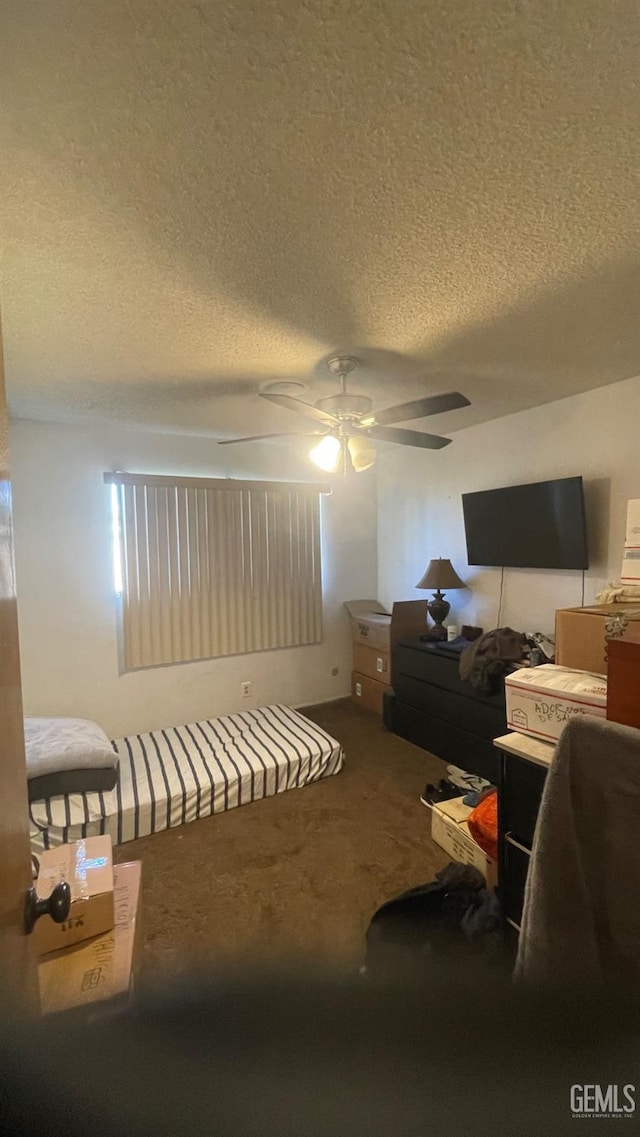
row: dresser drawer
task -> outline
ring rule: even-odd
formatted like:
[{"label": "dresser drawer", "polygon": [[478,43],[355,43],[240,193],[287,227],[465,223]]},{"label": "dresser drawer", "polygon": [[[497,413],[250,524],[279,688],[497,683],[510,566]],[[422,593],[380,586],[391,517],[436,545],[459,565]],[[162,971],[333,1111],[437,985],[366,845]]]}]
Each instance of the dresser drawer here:
[{"label": "dresser drawer", "polygon": [[519,926],[521,921],[524,898],[524,891],[530,863],[530,851],[508,833],[504,843],[504,857],[502,869],[502,877],[500,881],[501,897],[505,916]]},{"label": "dresser drawer", "polygon": [[504,708],[488,705],[472,699],[466,698],[455,691],[450,691],[423,682],[410,676],[399,674],[394,679],[394,690],[399,700],[439,719],[460,727],[468,733],[492,742],[494,738],[504,733],[506,729],[506,720]]},{"label": "dresser drawer", "polygon": [[393,687],[400,676],[407,676],[435,688],[458,694],[466,700],[487,705],[499,711],[502,717],[506,722],[504,685],[501,678],[498,682],[498,689],[492,694],[481,693],[467,681],[461,680],[459,676],[460,654],[454,655],[437,646],[418,642],[402,641],[394,646],[392,661]]},{"label": "dresser drawer", "polygon": [[456,765],[497,785],[499,774],[499,755],[492,742],[474,735],[448,722],[403,702],[396,694],[396,698],[387,700],[385,725],[389,729],[445,761]]},{"label": "dresser drawer", "polygon": [[547,768],[507,753],[504,753],[503,775],[501,789],[501,828],[503,832],[512,834],[515,839],[526,846],[531,847],[543,789],[547,773]]}]

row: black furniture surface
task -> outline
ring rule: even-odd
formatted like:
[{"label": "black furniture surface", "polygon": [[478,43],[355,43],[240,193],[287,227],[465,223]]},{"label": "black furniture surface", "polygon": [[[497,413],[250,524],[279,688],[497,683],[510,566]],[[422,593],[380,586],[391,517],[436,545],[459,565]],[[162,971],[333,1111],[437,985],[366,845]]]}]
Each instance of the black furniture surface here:
[{"label": "black furniture surface", "polygon": [[505,698],[502,682],[496,694],[487,695],[479,693],[471,684],[459,678],[459,655],[439,644],[412,638],[399,641],[393,648],[391,676],[393,690],[384,695],[383,720],[386,728],[441,758],[497,784],[500,762],[492,740],[506,732]]},{"label": "black furniture surface", "polygon": [[[548,771],[548,764],[554,748],[545,744],[539,744],[549,755],[546,763],[535,761],[524,752],[517,754],[501,749],[497,751],[500,764],[498,787],[498,889],[508,937],[515,951],[521,922],[526,880],[529,868],[535,828],[543,790]],[[510,736],[512,746],[517,748],[521,736],[515,733]]]}]

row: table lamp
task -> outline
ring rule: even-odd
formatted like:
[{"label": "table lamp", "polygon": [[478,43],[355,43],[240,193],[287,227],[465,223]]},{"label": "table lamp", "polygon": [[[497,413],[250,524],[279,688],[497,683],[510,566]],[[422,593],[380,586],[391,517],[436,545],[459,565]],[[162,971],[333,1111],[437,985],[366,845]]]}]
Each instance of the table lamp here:
[{"label": "table lamp", "polygon": [[447,640],[447,632],[443,624],[450,611],[450,603],[444,599],[443,591],[468,587],[459,577],[448,558],[431,559],[423,576],[415,587],[421,589],[435,589],[434,598],[427,603],[427,609],[434,623],[434,627],[430,629],[428,635],[435,640]]}]

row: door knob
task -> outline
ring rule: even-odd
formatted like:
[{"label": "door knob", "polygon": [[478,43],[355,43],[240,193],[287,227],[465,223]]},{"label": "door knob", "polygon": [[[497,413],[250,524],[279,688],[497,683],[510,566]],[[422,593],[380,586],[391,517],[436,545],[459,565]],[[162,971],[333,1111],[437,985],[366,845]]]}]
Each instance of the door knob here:
[{"label": "door knob", "polygon": [[35,886],[30,887],[25,895],[24,920],[24,926],[26,934],[30,934],[40,916],[48,914],[55,923],[61,924],[68,918],[71,904],[71,889],[68,882],[60,882],[54,888],[48,898],[42,899],[38,898]]}]

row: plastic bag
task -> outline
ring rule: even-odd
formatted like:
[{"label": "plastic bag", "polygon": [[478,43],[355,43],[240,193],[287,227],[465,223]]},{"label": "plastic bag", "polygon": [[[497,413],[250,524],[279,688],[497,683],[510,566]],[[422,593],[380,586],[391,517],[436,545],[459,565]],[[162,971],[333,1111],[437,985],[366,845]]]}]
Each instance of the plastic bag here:
[{"label": "plastic bag", "polygon": [[467,823],[472,836],[477,843],[491,859],[497,860],[498,848],[497,790],[493,789],[482,798],[467,819]]}]

